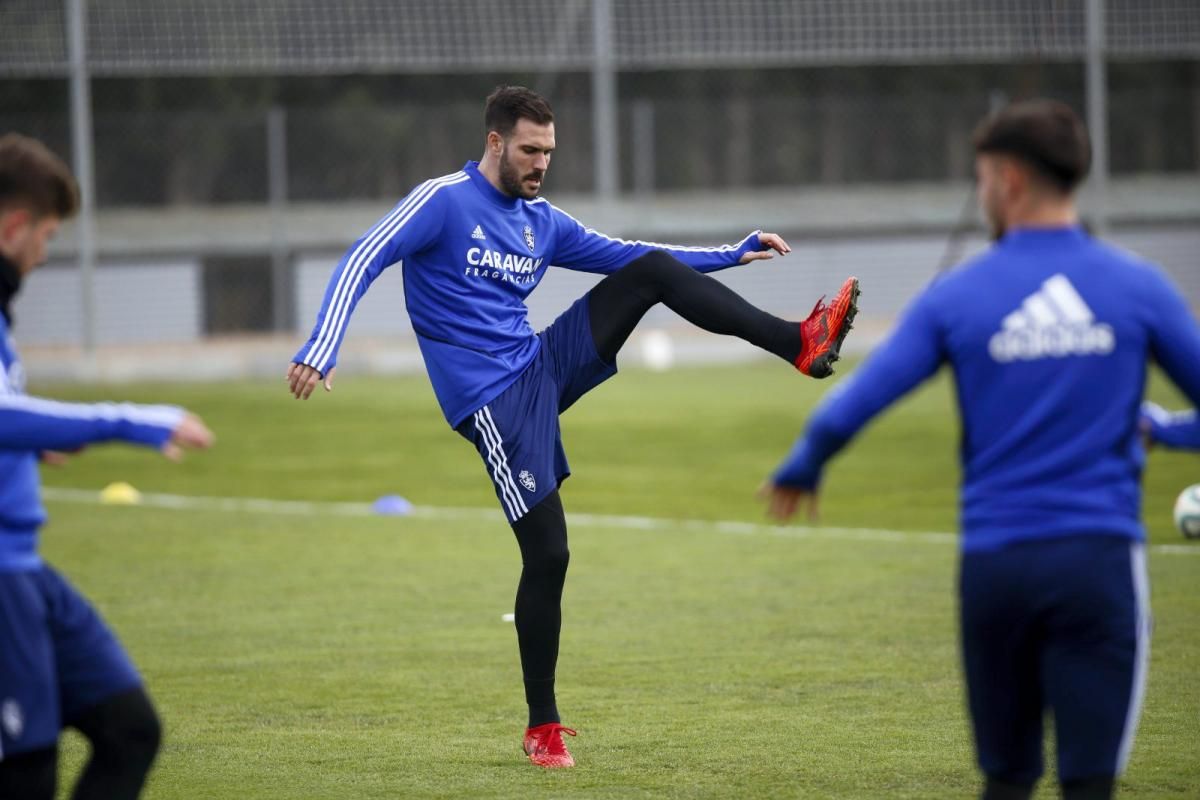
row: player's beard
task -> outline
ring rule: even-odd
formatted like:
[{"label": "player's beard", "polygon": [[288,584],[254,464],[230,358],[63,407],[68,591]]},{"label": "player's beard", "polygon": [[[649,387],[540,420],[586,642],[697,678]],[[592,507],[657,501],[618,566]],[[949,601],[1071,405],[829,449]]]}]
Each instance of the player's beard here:
[{"label": "player's beard", "polygon": [[519,175],[517,168],[512,164],[505,149],[501,154],[499,164],[499,179],[502,191],[509,196],[527,199],[534,199],[538,193],[537,189],[531,192],[524,190],[523,181],[531,179],[544,180],[544,171],[536,170],[524,176]]}]

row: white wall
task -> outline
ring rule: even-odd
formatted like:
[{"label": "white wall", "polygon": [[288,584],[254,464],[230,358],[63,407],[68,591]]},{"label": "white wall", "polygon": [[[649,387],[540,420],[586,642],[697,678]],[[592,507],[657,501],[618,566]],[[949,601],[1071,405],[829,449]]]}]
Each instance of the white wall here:
[{"label": "white wall", "polygon": [[[130,262],[102,262],[95,271],[95,306],[97,339],[99,344],[153,343],[187,342],[199,338],[203,331],[200,264],[196,259],[165,259]],[[34,271],[26,280],[14,304],[15,338],[23,345],[80,345],[83,331],[81,282],[78,267],[52,262]]]},{"label": "white wall", "polygon": [[[794,250],[788,256],[712,274],[750,302],[774,314],[793,319],[805,318],[820,295],[832,295],[848,275],[856,275],[862,284],[861,312],[865,318],[891,319],[934,277],[947,249],[946,235],[919,234],[806,240],[801,237],[787,237]],[[1164,227],[1117,231],[1109,238],[1118,245],[1164,266],[1195,308],[1200,306],[1200,228]],[[349,336],[412,334],[404,305],[400,268],[385,270],[368,292],[353,316]],[[553,267],[529,299],[529,319],[535,330],[541,330],[602,277]],[[305,256],[296,261],[297,331],[307,334],[320,306],[325,287],[339,255],[317,257]],[[648,326],[671,327],[686,324],[663,306],[652,309],[643,322]],[[988,245],[980,234],[964,238],[957,260],[962,261]]]}]

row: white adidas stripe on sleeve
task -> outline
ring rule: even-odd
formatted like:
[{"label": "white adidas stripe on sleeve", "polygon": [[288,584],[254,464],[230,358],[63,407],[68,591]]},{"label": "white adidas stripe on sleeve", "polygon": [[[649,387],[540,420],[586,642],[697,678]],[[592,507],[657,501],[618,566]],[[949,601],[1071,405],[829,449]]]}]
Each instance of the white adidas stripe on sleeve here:
[{"label": "white adidas stripe on sleeve", "polygon": [[[687,246],[638,240],[627,240],[622,238],[610,236],[592,228],[588,228],[568,213],[541,198],[538,198],[530,203],[546,202],[550,207],[583,227],[587,234],[597,236],[608,241],[624,245],[637,245],[670,251],[723,253],[734,252],[740,248],[745,239],[735,245],[705,246]],[[759,230],[749,235],[757,235]]]},{"label": "white adidas stripe on sleeve", "polygon": [[381,250],[441,188],[468,180],[469,176],[462,171],[423,183],[370,231],[346,261],[346,265],[339,276],[314,343],[304,355],[303,361],[323,373],[335,347],[347,323],[352,297],[365,272]]},{"label": "white adidas stripe on sleeve", "polygon": [[173,430],[182,420],[185,412],[180,408],[169,406],[149,406],[124,403],[120,404],[108,403],[86,404],[69,403],[16,394],[1,394],[0,399],[0,410],[11,410],[66,420],[83,420],[113,422],[125,421],[130,423]]}]

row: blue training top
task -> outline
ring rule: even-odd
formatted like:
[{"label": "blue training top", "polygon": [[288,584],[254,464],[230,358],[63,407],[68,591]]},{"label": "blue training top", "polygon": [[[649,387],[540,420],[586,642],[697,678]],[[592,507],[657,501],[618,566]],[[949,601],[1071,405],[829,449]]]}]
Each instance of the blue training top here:
[{"label": "blue training top", "polygon": [[1144,455],[1136,429],[1149,359],[1153,357],[1192,402],[1200,406],[1200,329],[1181,294],[1158,268],[1089,236],[1078,227],[1015,229],[985,253],[936,280],[907,307],[893,333],[862,366],[826,396],[774,480],[779,485],[813,489],[819,483],[823,465],[876,414],[936,372],[944,361],[953,367],[963,428],[961,510],[964,551],[995,549],[1016,541],[1076,534],[1115,534],[1143,540],[1139,484]]},{"label": "blue training top", "polygon": [[184,416],[183,410],[175,407],[122,404],[85,404],[57,402],[28,396],[24,392],[24,373],[9,331],[7,319],[0,312],[0,571],[35,569],[41,564],[37,551],[37,531],[46,521],[46,513],[40,499],[38,462],[41,451],[73,451],[92,443],[116,439],[158,448],[165,444]]},{"label": "blue training top", "polygon": [[494,188],[472,160],[461,171],[421,184],[347,251],[331,277],[311,337],[293,359],[326,374],[333,367],[353,309],[374,279],[388,266],[402,260],[405,301],[432,384],[447,421],[454,427],[509,387],[536,356],[541,343],[528,323],[525,301],[551,265],[595,273],[610,273],[652,250],[664,250],[699,271],[709,272],[737,265],[744,253],[763,249],[756,230],[737,245],[716,247],[687,247],[610,238],[586,227],[541,197],[530,200],[511,197]]}]

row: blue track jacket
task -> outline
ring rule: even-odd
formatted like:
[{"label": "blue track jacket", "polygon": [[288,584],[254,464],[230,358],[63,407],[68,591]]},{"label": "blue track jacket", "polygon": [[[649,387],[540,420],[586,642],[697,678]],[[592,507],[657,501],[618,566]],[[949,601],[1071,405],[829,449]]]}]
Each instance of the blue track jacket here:
[{"label": "blue track jacket", "polygon": [[962,425],[961,543],[965,551],[995,549],[1016,541],[1076,534],[1109,534],[1144,539],[1140,516],[1140,477],[1145,458],[1137,430],[1148,362],[1154,358],[1193,404],[1200,405],[1200,328],[1181,294],[1158,268],[1086,234],[1080,227],[1015,229],[981,255],[936,280],[908,306],[890,337],[851,375],[826,396],[774,480],[778,485],[815,489],[824,465],[875,415],[949,363],[954,373]]},{"label": "blue track jacket", "polygon": [[422,183],[348,250],[332,274],[312,335],[292,360],[314,367],[324,375],[333,367],[353,309],[374,279],[387,267],[402,260],[405,302],[435,392],[447,421],[454,427],[510,386],[535,357],[541,343],[528,323],[525,301],[551,265],[589,272],[609,274],[645,253],[661,249],[701,272],[709,272],[737,265],[745,252],[763,249],[756,230],[736,246],[690,247],[614,239],[589,229],[541,197],[530,200],[510,197],[495,189],[479,171],[477,162],[467,162],[462,171]]},{"label": "blue track jacket", "polygon": [[93,443],[111,440],[121,440],[157,448],[165,444],[182,419],[185,411],[177,407],[122,404],[84,404],[56,402],[24,394],[24,374],[9,330],[8,319],[0,313],[0,571],[36,569],[41,563],[37,550],[37,532],[47,518],[40,498],[38,462],[41,451],[72,451]]}]

